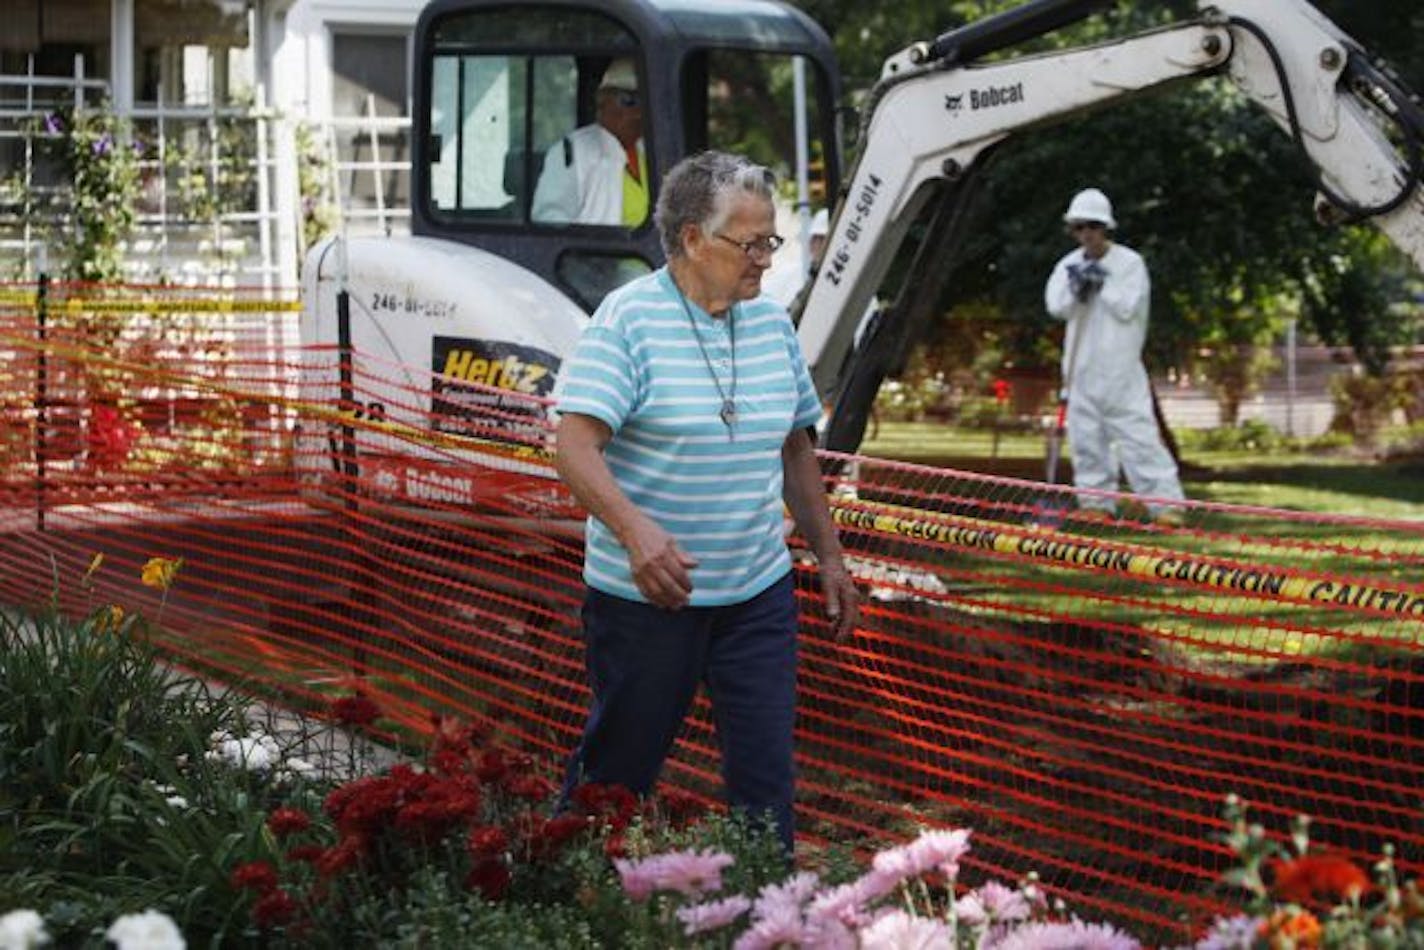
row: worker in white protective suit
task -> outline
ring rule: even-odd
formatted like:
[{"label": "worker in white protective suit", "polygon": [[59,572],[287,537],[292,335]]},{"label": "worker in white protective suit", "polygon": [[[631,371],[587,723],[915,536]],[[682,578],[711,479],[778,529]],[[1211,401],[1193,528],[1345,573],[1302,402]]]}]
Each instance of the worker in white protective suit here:
[{"label": "worker in white protective suit", "polygon": [[638,226],[648,218],[650,194],[647,160],[642,139],[642,104],[634,62],[628,58],[615,58],[606,69],[597,88],[596,122],[573,130],[548,149],[534,194],[531,215],[535,222]]},{"label": "worker in white protective suit", "polygon": [[[1066,321],[1062,377],[1068,401],[1067,427],[1077,488],[1117,491],[1120,465],[1133,492],[1146,498],[1149,513],[1157,522],[1181,523],[1182,508],[1169,503],[1184,499],[1175,462],[1164,444],[1154,415],[1148,377],[1141,356],[1148,325],[1151,280],[1141,255],[1111,238],[1116,223],[1108,196],[1092,187],[1074,195],[1063,218],[1079,246],[1057,262],[1045,286],[1045,305],[1052,317]],[[1116,508],[1112,497],[1081,493],[1077,501],[1085,519],[1108,520]]]}]

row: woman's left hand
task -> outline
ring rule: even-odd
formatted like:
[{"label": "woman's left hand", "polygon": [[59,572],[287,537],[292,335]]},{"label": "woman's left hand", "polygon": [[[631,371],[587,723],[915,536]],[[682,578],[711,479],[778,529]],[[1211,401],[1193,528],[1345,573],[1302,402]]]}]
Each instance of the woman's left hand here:
[{"label": "woman's left hand", "polygon": [[843,562],[839,559],[821,563],[819,568],[820,584],[825,601],[827,614],[831,622],[831,629],[834,640],[839,643],[849,639],[859,621],[859,594]]}]

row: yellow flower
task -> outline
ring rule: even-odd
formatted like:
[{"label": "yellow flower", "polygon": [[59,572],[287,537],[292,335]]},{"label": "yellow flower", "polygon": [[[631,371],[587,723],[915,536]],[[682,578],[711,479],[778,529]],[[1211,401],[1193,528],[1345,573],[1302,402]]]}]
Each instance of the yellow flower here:
[{"label": "yellow flower", "polygon": [[117,631],[125,615],[124,609],[115,603],[99,609],[95,616],[94,627],[95,632],[103,634]]},{"label": "yellow flower", "polygon": [[104,557],[104,553],[100,552],[94,555],[87,570],[83,576],[83,581],[88,582],[102,564]]},{"label": "yellow flower", "polygon": [[143,585],[167,591],[171,586],[182,563],[182,558],[174,559],[159,557],[153,557],[143,566],[141,574],[141,581]]}]

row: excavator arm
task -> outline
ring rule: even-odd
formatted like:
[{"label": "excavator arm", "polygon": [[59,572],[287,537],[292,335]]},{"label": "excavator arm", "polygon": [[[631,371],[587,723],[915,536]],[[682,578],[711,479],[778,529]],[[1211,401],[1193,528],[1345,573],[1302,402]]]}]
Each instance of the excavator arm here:
[{"label": "excavator arm", "polygon": [[[904,50],[887,60],[866,111],[860,156],[834,215],[827,248],[797,314],[801,343],[820,392],[838,397],[826,444],[847,452],[857,447],[868,407],[884,375],[895,370],[919,326],[932,315],[924,299],[933,288],[968,195],[976,165],[991,147],[1006,139],[1183,80],[1224,72],[1296,140],[1316,171],[1322,218],[1372,220],[1424,270],[1424,198],[1420,193],[1419,143],[1424,126],[1418,105],[1392,76],[1371,64],[1358,46],[1303,0],[1218,0],[1195,20],[1098,45],[981,64],[975,58],[1091,14],[1104,0],[1041,0]],[[928,201],[938,201],[928,234],[938,245],[922,249],[899,296],[852,354],[855,328],[916,217]],[[1399,145],[1384,133],[1388,125],[1398,131]]]}]

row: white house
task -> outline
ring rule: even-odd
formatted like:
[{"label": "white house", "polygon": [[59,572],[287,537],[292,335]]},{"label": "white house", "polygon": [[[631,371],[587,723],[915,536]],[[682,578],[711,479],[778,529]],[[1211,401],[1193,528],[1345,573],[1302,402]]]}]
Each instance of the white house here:
[{"label": "white house", "polygon": [[[227,282],[295,287],[302,240],[303,211],[312,211],[311,175],[304,196],[298,156],[302,148],[326,158],[325,200],[339,206],[347,229],[396,230],[405,228],[409,175],[408,130],[411,32],[424,0],[5,0],[0,20],[0,177],[39,190],[65,187],[37,157],[33,139],[45,116],[57,107],[108,108],[129,119],[143,146],[143,192],[138,204],[140,234],[128,253],[133,276],[200,279],[216,276]],[[32,260],[40,231],[16,203],[14,187],[0,210],[0,256],[14,262]]]}]

